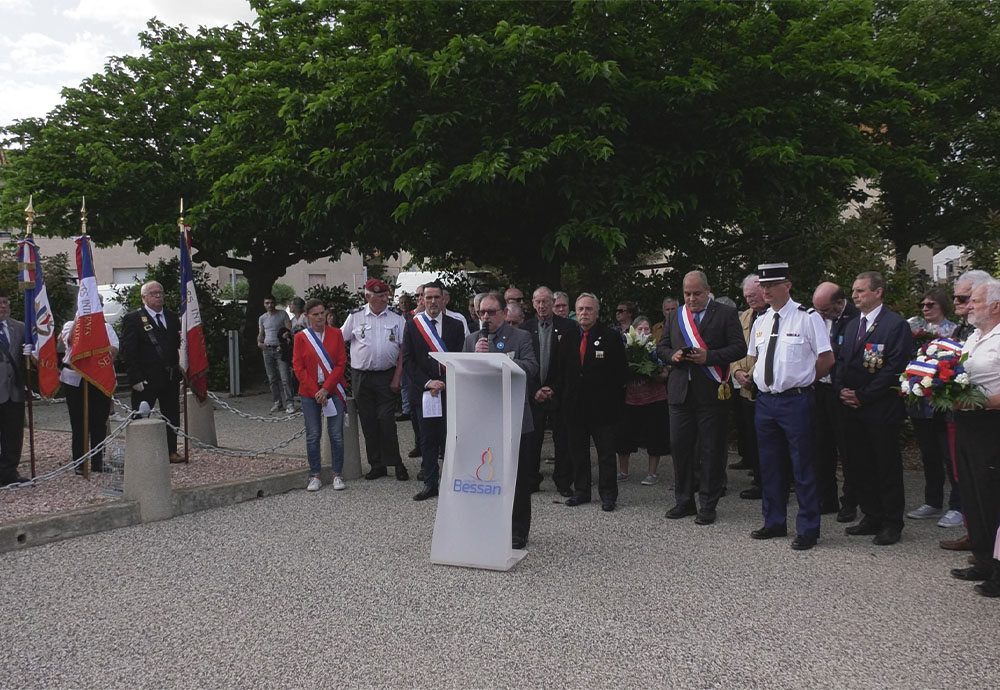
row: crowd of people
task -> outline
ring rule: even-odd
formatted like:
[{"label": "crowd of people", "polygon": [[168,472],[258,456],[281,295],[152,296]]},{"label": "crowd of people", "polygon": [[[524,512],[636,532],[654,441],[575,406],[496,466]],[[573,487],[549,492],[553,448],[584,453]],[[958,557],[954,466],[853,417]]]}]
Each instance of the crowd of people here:
[{"label": "crowd of people", "polygon": [[[919,314],[907,320],[884,305],[886,280],[877,272],[860,273],[848,290],[826,281],[813,289],[810,307],[793,299],[787,263],[764,264],[741,282],[745,310],[714,296],[707,275],[695,270],[683,276],[682,297],[662,299],[662,320],[654,324],[629,301],[620,301],[605,324],[598,295],[584,291],[571,303],[568,294],[538,286],[528,302],[519,288],[474,294],[464,315],[449,309],[449,291],[438,281],[422,285],[396,309],[390,308],[391,289],[375,278],[364,285],[365,305],[349,313],[342,324],[320,299],[292,300],[290,317],[267,296],[257,336],[273,398],[272,412],[303,411],[309,472],[307,490],[319,491],[322,425],[327,425],[333,459],[332,488],[343,490],[344,424],[349,378],[370,466],[363,478],[409,480],[396,429],[398,402],[413,422],[422,486],[412,499],[423,502],[438,495],[446,425],[446,378],[434,352],[500,353],[510,358],[527,376],[522,425],[512,521],[512,547],[527,547],[531,521],[531,494],[541,489],[543,434],[550,429],[554,447],[552,481],[571,509],[593,502],[592,448],[597,454],[597,499],[606,513],[617,509],[619,483],[630,479],[630,456],[641,448],[649,454],[642,485],[658,484],[662,456],[672,456],[673,502],[665,517],[707,526],[718,520],[718,502],[726,494],[730,428],[736,428],[740,461],[728,467],[750,471],[753,484],[738,497],[761,501],[762,525],[748,535],[760,541],[788,536],[787,497],[793,488],[797,505],[791,549],[808,551],[818,543],[822,515],[831,515],[852,536],[868,536],[877,547],[900,542],[906,519],[936,519],[940,528],[966,528],[967,535],[941,542],[942,548],[971,552],[966,566],[951,571],[952,577],[978,582],[977,593],[1000,598],[1000,282],[983,271],[968,271],[955,280],[952,297],[941,287],[923,293]],[[141,287],[142,307],[124,317],[120,346],[135,409],[145,400],[177,425],[179,319],[163,306],[163,286],[151,281]],[[962,351],[969,381],[983,393],[983,403],[942,411],[925,404],[906,405],[899,389],[900,378],[924,341],[943,337]],[[23,428],[23,324],[9,317],[9,300],[0,297],[0,483],[22,481],[17,472]],[[909,418],[923,463],[925,488],[922,504],[906,511],[900,434]],[[100,441],[110,405],[99,406],[85,431],[72,377],[65,377],[76,457],[88,432],[92,446]],[[436,413],[424,414],[426,396],[443,400]],[[173,432],[168,435],[170,462],[180,462]],[[62,331],[69,358],[73,325]]]}]

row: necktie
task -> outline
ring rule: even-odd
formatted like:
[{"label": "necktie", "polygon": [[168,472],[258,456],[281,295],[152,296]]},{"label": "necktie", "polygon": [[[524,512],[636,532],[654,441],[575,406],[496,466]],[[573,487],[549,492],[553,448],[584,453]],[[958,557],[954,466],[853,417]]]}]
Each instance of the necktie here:
[{"label": "necktie", "polygon": [[437,323],[436,319],[432,319],[431,322],[432,327],[436,335],[440,335],[440,334],[437,327]]},{"label": "necktie", "polygon": [[158,313],[156,316],[157,322],[160,328],[165,330],[165,322],[164,324],[162,313]]},{"label": "necktie", "polygon": [[856,341],[856,345],[859,344],[865,340],[867,331],[867,318],[863,315],[860,323],[857,337]]},{"label": "necktie", "polygon": [[774,381],[774,360],[777,347],[777,342],[779,331],[779,321],[780,315],[776,312],[774,315],[772,332],[769,339],[765,356],[765,384],[770,390]]},{"label": "necktie", "polygon": [[700,323],[702,319],[703,313],[704,315],[704,310],[697,312],[694,314],[696,326],[700,326]]},{"label": "necktie", "polygon": [[2,323],[4,324],[0,324],[0,341],[5,349],[9,350],[10,344],[8,336],[6,330],[6,323]]},{"label": "necktie", "polygon": [[583,366],[586,352],[589,333],[588,331],[583,331],[580,347],[580,361],[581,367]]},{"label": "necktie", "polygon": [[539,374],[541,383],[544,385],[547,381],[548,368],[550,355],[550,336],[548,332],[550,325],[542,320],[539,324]]}]

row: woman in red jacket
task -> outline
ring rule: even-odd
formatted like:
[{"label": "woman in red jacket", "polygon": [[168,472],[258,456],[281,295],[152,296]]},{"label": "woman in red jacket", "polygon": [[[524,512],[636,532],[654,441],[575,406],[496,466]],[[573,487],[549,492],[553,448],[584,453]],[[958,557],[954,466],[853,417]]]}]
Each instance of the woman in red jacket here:
[{"label": "woman in red jacket", "polygon": [[341,475],[344,457],[343,421],[346,409],[346,382],[344,378],[346,366],[346,354],[343,336],[339,328],[326,326],[326,307],[320,299],[310,299],[304,304],[308,327],[295,335],[293,362],[294,371],[299,384],[299,394],[305,423],[307,455],[310,469],[307,491],[318,491],[320,486],[322,420],[325,416],[332,449],[333,486],[335,490],[345,489],[345,485]]}]

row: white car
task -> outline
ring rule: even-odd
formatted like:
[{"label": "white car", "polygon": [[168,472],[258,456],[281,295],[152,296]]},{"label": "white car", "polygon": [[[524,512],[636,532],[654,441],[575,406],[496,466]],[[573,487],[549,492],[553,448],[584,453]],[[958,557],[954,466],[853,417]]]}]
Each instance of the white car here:
[{"label": "white car", "polygon": [[127,311],[126,305],[118,301],[117,296],[117,291],[130,286],[126,285],[108,284],[98,285],[98,291],[103,303],[103,311],[106,322],[114,327]]}]

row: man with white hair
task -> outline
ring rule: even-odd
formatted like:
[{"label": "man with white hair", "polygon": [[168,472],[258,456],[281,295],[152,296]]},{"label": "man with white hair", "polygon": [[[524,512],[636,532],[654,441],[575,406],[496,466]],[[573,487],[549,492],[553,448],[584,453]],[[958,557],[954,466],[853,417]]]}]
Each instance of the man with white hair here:
[{"label": "man with white hair", "polygon": [[967,356],[965,368],[971,383],[979,388],[986,398],[982,409],[961,408],[955,411],[956,437],[956,459],[971,547],[975,561],[971,567],[951,570],[952,577],[968,581],[986,580],[974,588],[978,593],[990,597],[1000,597],[1000,553],[996,548],[996,538],[1000,516],[1000,282],[992,279],[982,283],[972,291],[968,320],[976,329],[963,346],[963,356]]}]

